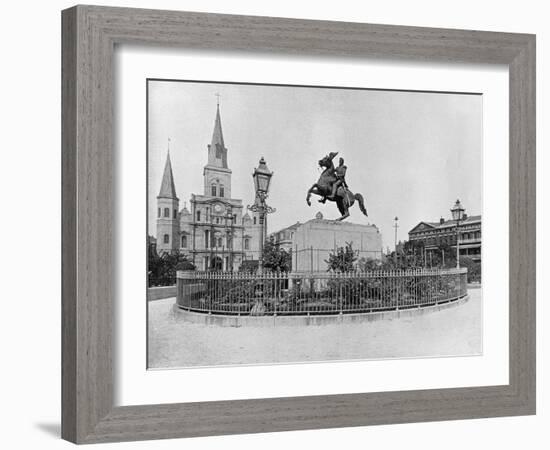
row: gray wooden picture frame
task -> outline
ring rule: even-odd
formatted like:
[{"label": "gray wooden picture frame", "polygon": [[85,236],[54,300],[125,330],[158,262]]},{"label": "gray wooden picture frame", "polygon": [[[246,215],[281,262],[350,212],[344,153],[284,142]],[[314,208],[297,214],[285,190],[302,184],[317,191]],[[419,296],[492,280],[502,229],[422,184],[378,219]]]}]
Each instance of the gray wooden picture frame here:
[{"label": "gray wooden picture frame", "polygon": [[[78,6],[62,11],[62,438],[78,443],[86,443],[279,431],[535,414],[535,39],[533,35],[335,22],[88,6]],[[115,266],[113,260],[114,154],[113,123],[113,55],[116,43],[144,44],[199,49],[358,58],[375,57],[508,65],[509,71],[510,264],[509,299],[509,384],[497,386],[315,396],[114,407],[113,400],[113,311]]]}]

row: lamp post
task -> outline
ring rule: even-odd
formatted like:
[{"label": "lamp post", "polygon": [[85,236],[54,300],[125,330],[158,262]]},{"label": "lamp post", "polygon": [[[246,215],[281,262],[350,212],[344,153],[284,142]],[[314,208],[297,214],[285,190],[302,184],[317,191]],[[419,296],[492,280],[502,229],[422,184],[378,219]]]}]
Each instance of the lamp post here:
[{"label": "lamp post", "polygon": [[461,220],[463,220],[464,214],[464,209],[461,204],[459,200],[457,199],[452,209],[450,210],[452,214],[452,219],[456,221],[456,255],[457,269],[461,268],[460,267],[459,256],[460,256],[459,235],[459,225]]},{"label": "lamp post", "polygon": [[263,258],[263,250],[265,238],[266,218],[267,214],[275,212],[276,210],[265,203],[268,196],[270,183],[273,173],[269,170],[263,157],[261,157],[258,167],[254,171],[253,176],[255,191],[255,201],[253,205],[248,205],[247,209],[255,213],[259,213],[260,235],[258,262],[258,273],[262,274],[263,268],[262,260]]}]

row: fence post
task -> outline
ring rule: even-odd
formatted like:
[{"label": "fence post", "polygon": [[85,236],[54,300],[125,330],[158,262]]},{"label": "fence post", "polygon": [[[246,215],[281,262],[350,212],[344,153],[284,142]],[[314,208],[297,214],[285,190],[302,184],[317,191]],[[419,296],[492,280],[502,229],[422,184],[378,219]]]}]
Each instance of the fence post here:
[{"label": "fence post", "polygon": [[[211,292],[215,295],[217,295],[217,290],[216,292],[217,286],[215,281],[213,278],[213,272],[207,272],[207,273],[209,280],[209,284],[211,288]],[[210,315],[212,311],[212,295],[209,296],[208,307],[208,314]]]},{"label": "fence post", "polygon": [[342,293],[343,287],[342,280],[340,280],[339,287],[339,304],[340,314],[343,314],[343,291]]},{"label": "fence post", "polygon": [[176,302],[179,307],[187,307],[188,311],[191,307],[192,295],[191,291],[190,286],[193,281],[195,277],[195,267],[192,263],[188,262],[184,262],[180,264],[176,273]]},{"label": "fence post", "polygon": [[273,314],[275,318],[277,315],[277,304],[280,298],[281,292],[280,285],[281,279],[279,270],[274,274],[275,278],[275,291],[276,295],[274,297],[273,310]]}]

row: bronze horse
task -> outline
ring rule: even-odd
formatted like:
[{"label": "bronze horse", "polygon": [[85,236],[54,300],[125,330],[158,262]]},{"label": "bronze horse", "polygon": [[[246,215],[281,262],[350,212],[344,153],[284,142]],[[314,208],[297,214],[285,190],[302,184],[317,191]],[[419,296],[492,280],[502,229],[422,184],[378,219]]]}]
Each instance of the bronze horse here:
[{"label": "bronze horse", "polygon": [[325,198],[319,201],[324,203],[324,199],[337,202],[336,204],[342,216],[336,220],[343,220],[350,216],[349,210],[353,205],[356,200],[362,213],[366,216],[368,216],[363,197],[360,193],[354,194],[348,189],[341,186],[337,189],[336,195],[334,199],[328,198],[332,192],[332,186],[337,179],[335,173],[335,168],[333,162],[334,157],[339,153],[333,151],[319,161],[319,166],[324,169],[317,183],[313,184],[308,191],[306,199],[307,204],[311,206],[310,198],[312,194],[318,195]]}]

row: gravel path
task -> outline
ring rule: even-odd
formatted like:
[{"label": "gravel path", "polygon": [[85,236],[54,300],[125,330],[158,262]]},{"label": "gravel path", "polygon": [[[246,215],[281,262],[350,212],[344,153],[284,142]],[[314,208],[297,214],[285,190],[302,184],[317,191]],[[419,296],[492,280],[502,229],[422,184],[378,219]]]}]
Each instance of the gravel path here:
[{"label": "gravel path", "polygon": [[199,325],[185,322],[173,308],[175,297],[149,303],[149,368],[245,364],[256,364],[340,360],[438,356],[453,356],[479,354],[482,348],[481,309],[481,289],[469,289],[470,300],[459,306],[414,317],[375,321],[358,324],[335,324],[316,326],[241,327],[237,328]]}]

